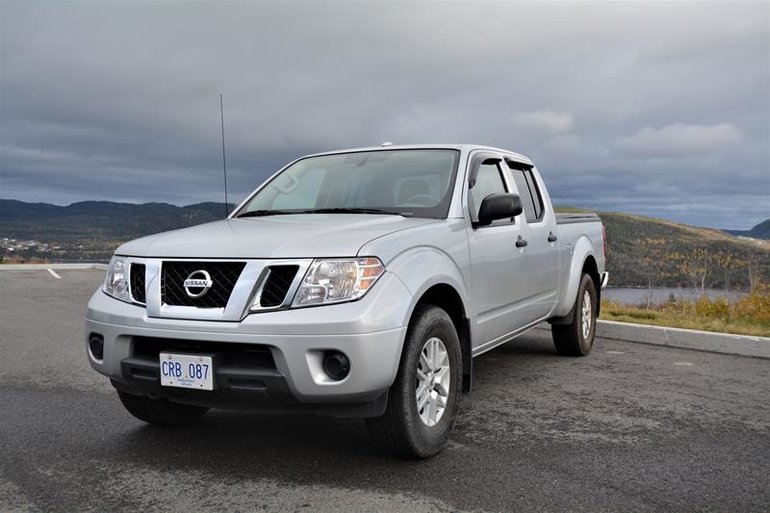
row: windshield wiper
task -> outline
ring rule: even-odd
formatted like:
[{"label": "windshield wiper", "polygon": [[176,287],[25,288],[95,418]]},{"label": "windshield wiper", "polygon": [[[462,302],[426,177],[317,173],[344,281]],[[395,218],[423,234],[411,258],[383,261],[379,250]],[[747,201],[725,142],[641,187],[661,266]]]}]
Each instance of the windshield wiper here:
[{"label": "windshield wiper", "polygon": [[245,212],[236,216],[236,218],[249,217],[256,217],[278,215],[316,214],[370,214],[393,215],[397,215],[405,217],[411,216],[412,214],[372,208],[321,208],[319,209],[293,210],[255,210]]},{"label": "windshield wiper", "polygon": [[413,215],[410,213],[406,213],[373,208],[321,208],[319,209],[314,209],[304,210],[296,213],[301,213],[305,214],[309,213],[330,214],[371,214],[392,215],[396,215],[406,217]]},{"label": "windshield wiper", "polygon": [[236,218],[249,217],[269,216],[274,215],[296,214],[297,212],[277,210],[255,210],[242,213],[236,216]]}]

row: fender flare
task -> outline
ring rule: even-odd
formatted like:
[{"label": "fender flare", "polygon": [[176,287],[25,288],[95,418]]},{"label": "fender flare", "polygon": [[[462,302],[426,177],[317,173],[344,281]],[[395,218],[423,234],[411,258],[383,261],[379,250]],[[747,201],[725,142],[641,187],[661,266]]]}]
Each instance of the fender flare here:
[{"label": "fender flare", "polygon": [[589,257],[596,259],[595,253],[592,242],[586,235],[582,235],[576,242],[573,250],[568,274],[569,280],[549,322],[556,324],[567,324],[571,322],[574,311],[574,306],[584,266]]},{"label": "fender flare", "polygon": [[452,287],[460,297],[464,311],[468,312],[469,297],[466,282],[458,266],[448,254],[432,246],[419,246],[408,250],[398,255],[387,264],[387,269],[399,278],[412,295],[411,303],[406,310],[404,325],[408,323],[419,300],[434,285],[447,285]]}]

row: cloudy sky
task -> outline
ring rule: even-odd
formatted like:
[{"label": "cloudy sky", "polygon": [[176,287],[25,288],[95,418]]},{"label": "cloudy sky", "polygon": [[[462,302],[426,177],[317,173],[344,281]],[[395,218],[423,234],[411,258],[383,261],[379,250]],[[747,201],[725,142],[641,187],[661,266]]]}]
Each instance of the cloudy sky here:
[{"label": "cloudy sky", "polygon": [[285,161],[311,152],[380,143],[471,142],[504,147],[530,156],[539,167],[557,204],[604,210],[627,211],[707,226],[745,229],[770,216],[770,2],[649,3],[333,3],[313,2],[155,3],[1,2],[0,10],[0,197],[63,204],[87,199],[184,204],[222,200],[219,93],[224,93],[230,197],[239,200]]}]

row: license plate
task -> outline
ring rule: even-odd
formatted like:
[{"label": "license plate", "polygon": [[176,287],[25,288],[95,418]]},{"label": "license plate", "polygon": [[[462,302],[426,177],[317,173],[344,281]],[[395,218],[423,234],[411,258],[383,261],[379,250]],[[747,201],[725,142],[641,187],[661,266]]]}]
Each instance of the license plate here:
[{"label": "license plate", "polygon": [[160,352],[160,365],[161,385],[163,386],[205,390],[213,390],[213,365],[211,356],[166,353]]}]

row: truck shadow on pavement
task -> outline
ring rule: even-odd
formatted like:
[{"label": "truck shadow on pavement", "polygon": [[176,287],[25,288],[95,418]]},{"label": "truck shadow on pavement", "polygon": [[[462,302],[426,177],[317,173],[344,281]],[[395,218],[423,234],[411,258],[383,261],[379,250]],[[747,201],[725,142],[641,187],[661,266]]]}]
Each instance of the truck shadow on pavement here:
[{"label": "truck shadow on pavement", "polygon": [[410,473],[454,462],[460,471],[470,449],[454,440],[458,434],[474,425],[467,416],[475,416],[479,406],[483,412],[483,404],[469,405],[480,401],[495,385],[493,378],[503,366],[514,381],[519,368],[535,365],[544,369],[551,362],[559,358],[552,348],[536,340],[522,339],[499,348],[475,360],[475,390],[464,398],[465,413],[460,417],[448,449],[428,461],[413,462],[384,453],[372,445],[363,420],[304,415],[239,411],[212,410],[197,425],[174,428],[163,428],[135,423],[120,435],[111,438],[104,452],[123,461],[143,466],[150,465],[179,468],[197,468],[233,476],[250,476],[360,486],[361,474],[350,470],[361,465],[375,482],[379,479],[392,480],[392,469],[409,469]]}]

